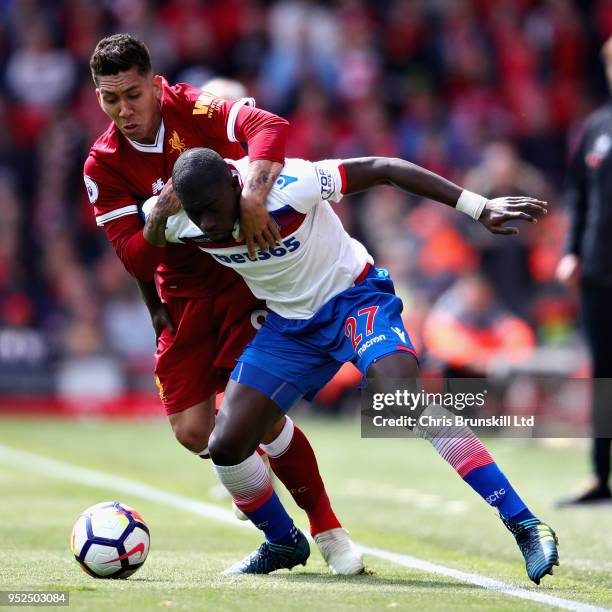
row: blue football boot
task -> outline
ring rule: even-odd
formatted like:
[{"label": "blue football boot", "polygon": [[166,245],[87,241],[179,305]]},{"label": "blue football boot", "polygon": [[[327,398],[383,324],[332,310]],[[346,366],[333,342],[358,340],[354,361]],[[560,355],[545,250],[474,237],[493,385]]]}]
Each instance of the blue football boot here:
[{"label": "blue football boot", "polygon": [[547,525],[535,517],[519,522],[510,519],[506,520],[502,519],[505,525],[514,536],[525,560],[527,573],[529,577],[535,584],[539,584],[542,577],[547,574],[553,575],[553,565],[559,565],[559,559],[557,547],[558,539],[554,531]]},{"label": "blue football boot", "polygon": [[224,575],[259,574],[268,574],[279,569],[291,569],[295,566],[300,564],[305,566],[310,554],[310,547],[308,541],[302,532],[296,529],[296,542],[292,545],[277,544],[266,541],[255,551],[241,561],[230,567],[223,572]]}]

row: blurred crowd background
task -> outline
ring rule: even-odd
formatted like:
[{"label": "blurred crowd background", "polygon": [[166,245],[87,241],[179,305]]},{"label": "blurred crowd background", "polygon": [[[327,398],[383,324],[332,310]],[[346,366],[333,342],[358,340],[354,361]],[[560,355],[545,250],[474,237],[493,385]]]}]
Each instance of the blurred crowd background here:
[{"label": "blurred crowd background", "polygon": [[[98,40],[109,33],[128,31],[147,42],[156,71],[173,82],[186,81],[198,86],[215,75],[239,79],[261,107],[282,115],[292,123],[287,155],[312,159],[381,155],[407,158],[486,196],[527,194],[551,201],[551,213],[540,224],[522,228],[519,238],[494,237],[463,214],[383,187],[337,207],[348,230],[366,244],[380,265],[389,268],[406,306],[406,322],[427,371],[464,375],[516,369],[584,375],[589,367],[577,331],[575,297],[554,281],[554,269],[562,252],[567,223],[562,194],[566,163],[586,115],[608,97],[598,49],[612,31],[612,0],[355,0],[317,1],[195,0],[0,0],[0,389],[0,405],[7,394],[114,397],[134,390],[152,391],[154,333],[136,287],[95,222],[82,181],[82,165],[88,148],[109,122],[97,105],[87,61]],[[348,366],[321,399],[332,403],[357,376]]]}]

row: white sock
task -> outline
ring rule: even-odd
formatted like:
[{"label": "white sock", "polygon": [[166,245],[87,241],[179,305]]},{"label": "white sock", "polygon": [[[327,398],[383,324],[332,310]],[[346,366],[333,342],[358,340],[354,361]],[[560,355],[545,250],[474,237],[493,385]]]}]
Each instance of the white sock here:
[{"label": "white sock", "polygon": [[213,463],[214,470],[219,480],[225,487],[239,507],[246,506],[256,503],[258,499],[269,495],[272,484],[268,470],[258,453],[254,452],[251,456],[239,464],[231,466],[220,466]]},{"label": "white sock", "polygon": [[274,458],[279,457],[286,452],[292,440],[294,431],[294,422],[286,415],[286,421],[279,435],[271,442],[267,444],[260,444],[260,448],[270,457]]}]

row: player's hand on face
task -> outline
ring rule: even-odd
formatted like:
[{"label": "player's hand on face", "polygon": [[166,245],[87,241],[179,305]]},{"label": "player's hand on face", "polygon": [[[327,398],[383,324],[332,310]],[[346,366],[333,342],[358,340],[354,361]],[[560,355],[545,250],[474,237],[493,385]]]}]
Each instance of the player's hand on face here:
[{"label": "player's hand on face", "polygon": [[169,217],[179,212],[182,208],[181,204],[173,188],[171,177],[165,184],[159,195],[155,206],[155,210],[161,217]]},{"label": "player's hand on face", "polygon": [[535,223],[547,213],[548,203],[543,201],[528,197],[522,196],[517,197],[502,197],[488,200],[480,216],[479,221],[491,232],[495,234],[508,235],[516,235],[520,232],[517,227],[504,225],[517,220],[523,220],[531,223]]},{"label": "player's hand on face", "polygon": [[262,251],[267,251],[269,247],[273,247],[279,242],[281,237],[278,226],[268,213],[263,202],[245,195],[243,191],[240,201],[240,226],[241,232],[246,242],[248,252],[251,259],[256,259],[257,246]]},{"label": "player's hand on face", "polygon": [[169,333],[173,335],[175,334],[175,328],[172,322],[171,316],[166,304],[160,302],[160,303],[153,307],[149,307],[150,314],[157,341],[161,335],[164,329],[168,329]]}]

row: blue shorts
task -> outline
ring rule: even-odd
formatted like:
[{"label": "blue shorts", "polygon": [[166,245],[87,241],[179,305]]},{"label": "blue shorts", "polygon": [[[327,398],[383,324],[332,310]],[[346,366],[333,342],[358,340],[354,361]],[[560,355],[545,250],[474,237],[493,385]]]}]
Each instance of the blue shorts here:
[{"label": "blue shorts", "polygon": [[372,364],[387,355],[403,351],[416,355],[414,348],[401,320],[402,302],[395,294],[392,280],[386,270],[373,268],[362,282],[331,299],[312,318],[305,320],[287,319],[275,313],[269,313],[263,326],[245,349],[231,375],[232,379],[260,391],[272,399],[282,410],[287,411],[303,397],[310,400],[335,374],[344,362],[351,362],[365,375]]}]

